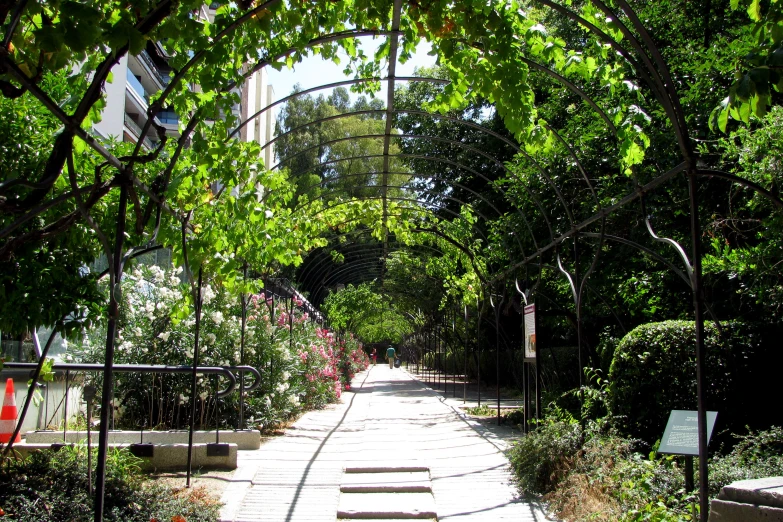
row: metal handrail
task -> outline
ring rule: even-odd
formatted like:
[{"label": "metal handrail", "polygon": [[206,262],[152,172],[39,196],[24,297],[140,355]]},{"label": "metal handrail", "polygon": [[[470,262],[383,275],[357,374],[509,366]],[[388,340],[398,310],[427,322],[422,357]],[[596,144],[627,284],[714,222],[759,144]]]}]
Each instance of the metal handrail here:
[{"label": "metal handrail", "polygon": [[[137,372],[152,373],[174,374],[179,373],[188,374],[194,371],[193,367],[186,366],[129,364],[118,364],[111,366],[114,372],[133,373]],[[224,376],[229,381],[229,385],[226,389],[216,392],[217,397],[224,398],[236,390],[236,377],[228,368],[220,367],[200,366],[195,369],[196,373]],[[105,370],[105,365],[96,363],[56,363],[52,365],[52,370],[61,370],[95,372],[101,372]],[[254,383],[244,391],[249,391],[258,387],[261,381],[260,373],[254,368],[247,366],[232,367],[230,368],[253,373],[256,377]],[[3,369],[35,369],[36,363],[11,363],[3,364]]]}]

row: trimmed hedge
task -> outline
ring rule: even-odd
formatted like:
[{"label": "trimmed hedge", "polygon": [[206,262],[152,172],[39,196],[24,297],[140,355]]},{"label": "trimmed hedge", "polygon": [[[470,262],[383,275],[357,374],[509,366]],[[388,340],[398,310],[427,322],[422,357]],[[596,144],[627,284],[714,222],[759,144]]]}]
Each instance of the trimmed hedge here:
[{"label": "trimmed hedge", "polygon": [[[620,341],[613,358],[609,375],[610,382],[608,400],[610,413],[618,418],[619,427],[627,434],[651,444],[662,436],[671,409],[696,410],[695,331],[693,321],[666,321],[641,325],[630,332]],[[779,350],[765,350],[762,340],[771,333],[756,325],[735,321],[721,322],[722,332],[712,323],[705,323],[706,373],[706,397],[708,410],[718,411],[718,419],[712,440],[722,433],[743,431],[746,425],[762,429],[781,422],[779,405],[770,406],[766,402],[774,391],[775,373],[781,369]]]}]

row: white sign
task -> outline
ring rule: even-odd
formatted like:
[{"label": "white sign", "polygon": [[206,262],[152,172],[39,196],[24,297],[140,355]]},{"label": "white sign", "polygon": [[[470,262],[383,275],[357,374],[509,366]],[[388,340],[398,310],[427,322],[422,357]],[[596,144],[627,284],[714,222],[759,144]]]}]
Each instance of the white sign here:
[{"label": "white sign", "polygon": [[535,304],[531,304],[524,307],[524,358],[533,359],[536,357],[536,349],[535,308]]}]

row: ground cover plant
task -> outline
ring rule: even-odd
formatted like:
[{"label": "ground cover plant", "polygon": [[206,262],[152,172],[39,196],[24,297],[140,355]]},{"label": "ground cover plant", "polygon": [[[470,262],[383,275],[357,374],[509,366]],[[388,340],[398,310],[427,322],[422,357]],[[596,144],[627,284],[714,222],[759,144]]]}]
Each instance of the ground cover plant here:
[{"label": "ground cover plant", "polygon": [[[644,442],[620,434],[608,416],[597,421],[579,420],[557,408],[550,408],[546,417],[538,427],[516,442],[508,453],[518,487],[524,495],[542,497],[560,519],[572,522],[585,521],[627,522],[648,521],[692,521],[698,510],[697,491],[686,491],[682,457],[659,455],[654,451],[646,451]],[[721,448],[710,460],[710,498],[716,497],[723,486],[733,481],[783,475],[783,428],[774,427],[757,432],[752,431],[734,437],[734,445]]]},{"label": "ground cover plant", "polygon": [[[4,461],[0,467],[0,515],[5,519],[23,522],[77,522],[92,520],[93,499],[88,487],[86,445],[65,446],[57,451],[49,450],[32,453],[29,458],[22,460],[11,458]],[[120,522],[210,522],[218,519],[219,502],[200,489],[180,490],[149,480],[138,468],[139,460],[124,449],[110,451],[107,464],[105,520]]]}]

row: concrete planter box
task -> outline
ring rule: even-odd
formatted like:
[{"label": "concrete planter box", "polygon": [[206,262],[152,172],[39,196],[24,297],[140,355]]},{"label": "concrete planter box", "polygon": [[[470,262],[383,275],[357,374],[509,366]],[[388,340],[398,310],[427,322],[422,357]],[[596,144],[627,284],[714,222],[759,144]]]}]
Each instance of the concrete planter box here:
[{"label": "concrete planter box", "polygon": [[[188,444],[156,444],[143,448],[142,454],[152,453],[152,456],[140,456],[142,462],[141,466],[143,470],[155,471],[184,470],[187,466]],[[193,446],[193,452],[192,469],[237,469],[237,444],[221,444],[217,451],[213,444],[200,443]],[[14,445],[13,449],[24,457],[33,452],[53,448],[52,443],[32,443],[22,442]],[[109,446],[113,448],[129,447],[133,451],[132,444],[113,443]],[[59,443],[54,443],[55,447],[62,445],[61,438]]]},{"label": "concrete planter box", "polygon": [[[174,445],[188,443],[188,431],[182,430],[174,431],[109,431],[109,443],[125,445],[143,443]],[[257,450],[260,446],[260,432],[253,430],[229,431],[219,431],[219,442],[233,444],[240,450]],[[25,439],[28,444],[50,444],[63,442],[63,431],[31,431],[26,434]],[[194,444],[215,443],[215,431],[195,431],[193,440]],[[86,441],[87,435],[86,431],[69,431],[65,433],[65,443],[75,443]],[[98,431],[94,429],[91,433],[92,444],[98,444]]]},{"label": "concrete planter box", "polygon": [[710,511],[709,522],[783,522],[783,477],[769,477],[760,479],[738,481],[723,487],[717,499],[712,500]]}]

